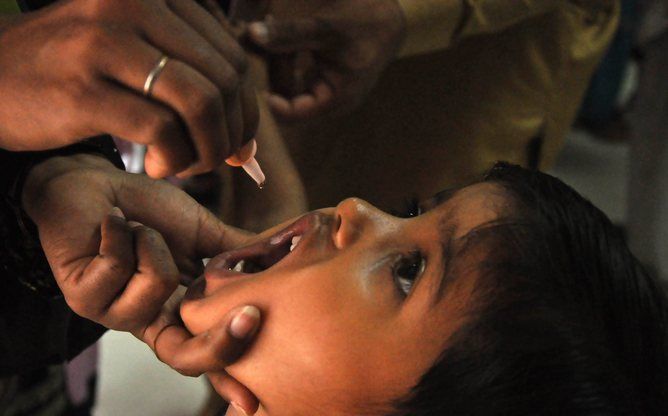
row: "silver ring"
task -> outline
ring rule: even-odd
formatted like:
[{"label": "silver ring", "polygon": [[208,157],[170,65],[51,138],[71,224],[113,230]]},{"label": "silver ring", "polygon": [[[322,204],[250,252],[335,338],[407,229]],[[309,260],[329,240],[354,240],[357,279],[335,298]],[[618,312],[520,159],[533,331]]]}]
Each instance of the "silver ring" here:
[{"label": "silver ring", "polygon": [[144,85],[143,92],[145,96],[150,98],[154,84],[160,74],[166,65],[166,64],[169,59],[169,57],[163,54],[160,60],[153,68],[148,75],[145,81]]}]

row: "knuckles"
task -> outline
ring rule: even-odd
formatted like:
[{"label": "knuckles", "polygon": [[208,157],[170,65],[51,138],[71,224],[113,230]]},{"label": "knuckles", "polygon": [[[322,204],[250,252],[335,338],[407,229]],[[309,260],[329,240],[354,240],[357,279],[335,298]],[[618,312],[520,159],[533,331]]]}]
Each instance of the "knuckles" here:
[{"label": "knuckles", "polygon": [[149,289],[151,293],[151,299],[150,303],[161,305],[165,302],[178,286],[179,278],[177,273],[165,273],[165,275],[157,276],[159,275],[151,275]]},{"label": "knuckles", "polygon": [[187,100],[187,108],[188,116],[196,122],[199,123],[209,123],[213,120],[217,119],[222,115],[223,109],[223,99],[218,89],[217,89],[213,85],[209,86],[201,86],[192,91]]},{"label": "knuckles", "polygon": [[101,294],[97,294],[94,296],[90,296],[90,291],[82,289],[82,279],[86,278],[82,276],[78,278],[59,283],[67,304],[73,312],[80,316],[95,322],[101,323],[104,316],[104,311],[111,302],[110,298]]},{"label": "knuckles", "polygon": [[240,88],[241,76],[237,73],[233,71],[224,71],[220,74],[221,92],[224,94],[231,94],[235,93]]},{"label": "knuckles", "polygon": [[82,317],[99,323],[101,318],[100,309],[97,305],[94,305],[86,299],[84,299],[80,296],[78,296],[71,294],[70,295],[66,294],[65,297],[66,302],[72,311],[78,315]]},{"label": "knuckles", "polygon": [[103,54],[108,52],[113,46],[116,41],[113,35],[108,27],[101,23],[91,21],[79,20],[74,22],[70,23],[65,40],[65,44],[61,46],[61,50],[66,51],[71,58],[71,62],[89,67],[95,64]]},{"label": "knuckles", "polygon": [[[186,118],[194,126],[210,126],[218,124],[221,119],[224,119],[224,109],[223,98],[219,90],[212,85],[211,86],[197,88],[190,96],[187,101]],[[214,140],[206,143],[207,151],[199,155],[202,163],[209,167],[215,166],[222,162],[229,149],[227,140],[219,140],[217,136]]]},{"label": "knuckles", "polygon": [[[244,76],[248,73],[250,65],[248,58],[246,54],[239,44],[229,44],[228,49],[230,63],[235,70],[236,70],[240,77]],[[238,78],[237,81],[238,84]]]},{"label": "knuckles", "polygon": [[181,129],[179,121],[176,116],[167,112],[160,112],[158,113],[150,114],[140,121],[145,133],[146,139],[146,144],[153,144],[167,137],[173,137],[180,132]]},{"label": "knuckles", "polygon": [[193,371],[193,369],[189,368],[182,363],[181,360],[176,359],[171,361],[172,362],[166,361],[162,361],[183,376],[192,377],[199,377],[202,373],[197,371]]}]

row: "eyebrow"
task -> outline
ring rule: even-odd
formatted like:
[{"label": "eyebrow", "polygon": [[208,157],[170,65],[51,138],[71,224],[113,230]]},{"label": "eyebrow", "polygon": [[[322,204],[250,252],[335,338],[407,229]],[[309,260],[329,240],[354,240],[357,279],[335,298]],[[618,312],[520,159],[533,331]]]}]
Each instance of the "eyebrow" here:
[{"label": "eyebrow", "polygon": [[[452,281],[452,279],[448,279],[454,246],[455,227],[451,224],[451,216],[447,215],[439,222],[438,231],[441,245],[440,268],[441,272],[435,290],[432,290],[431,297],[431,305],[434,306],[443,296],[444,291]],[[439,192],[427,201],[434,204],[429,210],[435,209],[451,200],[462,187],[452,187]]]},{"label": "eyebrow", "polygon": [[461,187],[451,187],[453,188],[448,188],[437,193],[426,201],[434,204],[433,205],[430,210],[444,204],[450,200],[458,191],[462,189]]},{"label": "eyebrow", "polygon": [[451,224],[447,224],[444,220],[439,227],[439,231],[441,242],[441,255],[439,264],[440,272],[435,290],[432,291],[432,298],[431,300],[432,306],[439,302],[439,301],[443,296],[446,289],[455,279],[450,279],[450,267],[452,263],[454,248],[454,241],[455,229]]}]

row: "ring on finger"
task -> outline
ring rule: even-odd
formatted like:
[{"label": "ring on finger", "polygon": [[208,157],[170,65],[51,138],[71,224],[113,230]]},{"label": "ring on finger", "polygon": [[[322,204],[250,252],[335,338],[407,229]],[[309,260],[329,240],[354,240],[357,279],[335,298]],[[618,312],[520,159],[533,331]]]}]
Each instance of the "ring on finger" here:
[{"label": "ring on finger", "polygon": [[152,68],[147,77],[144,84],[143,91],[145,97],[150,98],[152,93],[153,88],[156,81],[159,76],[168,62],[169,58],[168,56],[163,54],[161,58],[157,64]]}]

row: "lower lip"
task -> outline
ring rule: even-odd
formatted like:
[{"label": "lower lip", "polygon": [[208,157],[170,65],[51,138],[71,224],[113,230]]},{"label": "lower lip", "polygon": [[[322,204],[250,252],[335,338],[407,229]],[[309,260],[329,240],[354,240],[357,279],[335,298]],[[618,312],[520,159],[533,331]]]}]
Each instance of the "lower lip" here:
[{"label": "lower lip", "polygon": [[[200,298],[204,296],[206,289],[207,281],[215,281],[216,287],[220,287],[248,277],[254,275],[237,272],[230,270],[224,266],[220,267],[222,263],[231,259],[238,257],[242,254],[250,252],[254,246],[259,245],[284,243],[296,235],[301,235],[304,239],[305,234],[315,227],[317,219],[324,215],[324,213],[314,212],[303,216],[282,230],[265,240],[254,244],[250,246],[227,252],[222,253],[210,260],[206,267],[204,274],[193,281],[186,294],[186,299]],[[291,254],[289,254],[278,262],[280,263]],[[301,240],[300,244],[305,241]]]},{"label": "lower lip", "polygon": [[[303,216],[291,224],[267,239],[242,248],[222,253],[211,260],[207,265],[205,269],[205,275],[213,274],[217,277],[232,277],[244,274],[228,269],[241,260],[254,257],[261,252],[267,250],[265,246],[274,246],[282,244],[288,244],[294,236],[301,236],[305,239],[306,234],[310,234],[309,231],[316,227],[316,222],[323,214],[315,212]],[[278,264],[291,254],[289,253],[275,264]]]}]

